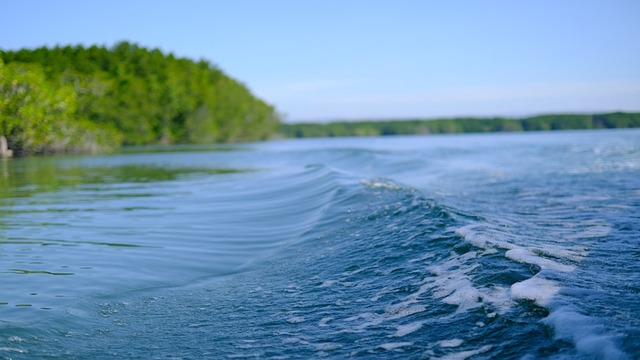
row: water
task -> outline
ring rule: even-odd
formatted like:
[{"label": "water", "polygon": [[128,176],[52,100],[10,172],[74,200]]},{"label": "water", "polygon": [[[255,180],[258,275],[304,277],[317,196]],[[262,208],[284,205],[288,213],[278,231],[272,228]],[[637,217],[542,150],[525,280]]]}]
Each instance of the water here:
[{"label": "water", "polygon": [[410,137],[314,139],[214,147],[141,148],[110,156],[13,159],[0,164],[0,357],[15,359],[108,359],[293,358],[538,359],[631,359],[640,357],[640,130]]}]

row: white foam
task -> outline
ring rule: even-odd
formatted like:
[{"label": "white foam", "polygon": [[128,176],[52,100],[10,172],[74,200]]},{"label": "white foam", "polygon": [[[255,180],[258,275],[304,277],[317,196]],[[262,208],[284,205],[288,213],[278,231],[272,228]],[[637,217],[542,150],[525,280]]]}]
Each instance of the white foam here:
[{"label": "white foam", "polygon": [[321,327],[326,327],[328,322],[334,319],[333,317],[324,317],[326,318],[322,318],[318,323],[318,326]]},{"label": "white foam", "polygon": [[393,343],[387,343],[379,345],[379,347],[384,349],[387,350],[391,350],[396,349],[401,347],[410,346],[414,344],[411,342],[395,342]]},{"label": "white foam", "polygon": [[478,349],[463,351],[446,355],[445,356],[440,358],[442,360],[464,360],[468,358],[488,351],[491,350],[492,346],[490,345],[486,345]]},{"label": "white foam", "polygon": [[408,302],[405,302],[390,306],[385,309],[385,317],[392,319],[396,319],[422,312],[426,311],[426,307],[423,305],[412,305]]},{"label": "white foam", "polygon": [[450,259],[444,263],[440,265],[433,265],[428,267],[429,271],[436,275],[446,275],[451,274],[454,272],[465,272],[472,271],[476,267],[480,265],[476,264],[472,267],[468,266],[463,269],[459,268],[466,262],[477,257],[477,254],[474,252],[469,252],[462,255],[454,256]]},{"label": "white foam", "polygon": [[544,248],[530,248],[530,251],[537,255],[546,255],[558,258],[562,258],[571,260],[576,262],[580,261],[587,256],[588,252],[585,247],[577,246],[566,248],[557,247],[550,244],[546,244]]},{"label": "white foam", "polygon": [[322,288],[330,287],[339,281],[333,280],[326,280],[322,282],[319,287]]},{"label": "white foam", "polygon": [[569,307],[561,307],[551,312],[548,317],[541,321],[555,329],[555,338],[572,341],[575,345],[578,353],[583,354],[591,358],[614,360],[629,359],[628,355],[618,348],[613,336],[602,333],[602,326],[596,319],[579,313]]},{"label": "white foam", "polygon": [[452,348],[461,346],[464,342],[462,339],[454,338],[456,339],[445,340],[439,341],[438,344],[441,347],[448,348]]},{"label": "white foam", "polygon": [[464,311],[481,306],[482,296],[479,290],[475,288],[471,282],[466,278],[464,279],[460,279],[454,286],[453,292],[449,295],[442,299],[443,302],[452,305],[457,305],[459,313],[460,312]]},{"label": "white foam", "polygon": [[356,332],[367,328],[371,326],[376,326],[388,320],[394,320],[422,312],[426,311],[426,307],[423,305],[411,305],[415,301],[410,300],[387,307],[383,314],[369,313],[371,312],[364,313],[344,319],[350,322],[362,319],[365,322],[356,327]]},{"label": "white foam", "polygon": [[16,342],[20,343],[24,341],[23,340],[21,337],[17,336],[10,336],[8,339],[9,341]]},{"label": "white foam", "polygon": [[477,256],[477,252],[469,252],[462,255],[455,255],[443,264],[430,266],[428,269],[435,275],[435,278],[427,278],[425,282],[414,296],[414,298],[425,292],[432,291],[432,297],[440,299],[445,303],[458,306],[457,312],[462,312],[482,306],[483,303],[490,303],[498,308],[501,313],[506,312],[510,307],[510,297],[507,290],[497,286],[481,288],[476,288],[470,279],[469,274],[473,272],[476,268],[480,266],[476,260]]},{"label": "white foam", "polygon": [[309,343],[309,342],[300,338],[294,337],[290,337],[282,340],[282,343],[285,344],[299,344],[308,345]]},{"label": "white foam", "polygon": [[419,322],[409,323],[411,324],[401,325],[396,327],[397,330],[393,337],[402,337],[417,331],[423,327],[424,323],[423,321],[417,321]]},{"label": "white foam", "polygon": [[543,258],[534,254],[534,253],[527,249],[521,248],[515,248],[506,252],[505,255],[508,258],[515,261],[528,264],[536,265],[544,269],[551,269],[563,272],[569,272],[573,271],[576,267],[570,265],[566,265],[549,259]]},{"label": "white foam", "polygon": [[606,236],[610,233],[612,229],[610,226],[603,224],[596,224],[598,225],[593,225],[586,229],[567,236],[566,238],[571,240],[580,239],[586,239],[602,237]]},{"label": "white foam", "polygon": [[441,299],[444,303],[458,306],[457,312],[460,312],[481,306],[480,301],[482,297],[478,289],[474,288],[471,282],[464,273],[456,272],[437,277],[427,286],[433,290],[432,296],[437,299]]},{"label": "white foam", "polygon": [[[462,237],[468,243],[476,247],[481,248],[486,250],[491,250],[497,248],[506,249],[511,249],[517,247],[505,240],[501,240],[497,232],[489,234],[479,230],[480,226],[476,224],[464,226],[455,230],[456,235]],[[491,251],[487,253],[492,253]]]},{"label": "white foam", "polygon": [[520,300],[524,299],[531,300],[540,306],[546,306],[560,289],[559,285],[555,281],[539,278],[538,276],[516,283],[511,286],[511,297],[515,300]]},{"label": "white foam", "polygon": [[337,343],[333,343],[329,342],[330,343],[325,343],[315,344],[313,345],[316,351],[329,351],[338,349],[342,347],[343,346]]},{"label": "white foam", "polygon": [[353,331],[358,332],[363,330],[371,326],[376,326],[380,324],[385,321],[385,317],[374,313],[364,313],[344,319],[346,321],[351,322],[359,320],[364,320],[364,322],[359,325],[355,327]]},{"label": "white foam", "polygon": [[369,299],[374,302],[375,302],[379,300],[380,298],[384,296],[390,292],[389,288],[385,287]]},{"label": "white foam", "polygon": [[461,228],[455,230],[455,234],[465,239],[469,243],[477,247],[484,248],[488,248],[491,243],[490,238],[484,234],[477,233],[474,231],[475,227],[474,225],[468,225]]},{"label": "white foam", "polygon": [[[500,249],[507,250],[505,254],[506,257],[516,261],[528,264],[537,265],[543,268],[552,269],[564,272],[569,272],[575,270],[574,266],[565,264],[546,258],[548,256],[559,259],[566,259],[573,262],[580,262],[588,253],[587,249],[583,246],[562,247],[548,243],[542,248],[517,245],[510,241],[502,239],[505,235],[500,233],[500,229],[493,229],[489,226],[484,226],[481,224],[470,224],[454,230],[458,236],[463,237],[466,242],[476,247],[487,250],[483,253],[479,252],[478,255],[483,255],[495,253],[495,249]],[[575,227],[588,227],[584,230],[578,231],[572,227],[569,233],[563,235],[561,239],[556,240],[560,242],[571,240],[605,236],[611,231],[611,227],[596,221],[589,221],[575,224]]]},{"label": "white foam", "polygon": [[422,285],[416,293],[412,294],[409,298],[417,299],[422,293],[430,292],[433,298],[438,299],[447,304],[458,306],[456,313],[462,312],[482,306],[487,303],[496,307],[499,313],[506,313],[511,307],[511,301],[509,290],[499,286],[476,287],[471,280],[470,274],[481,265],[475,260],[480,256],[478,252],[471,251],[461,255],[451,252],[451,258],[442,264],[432,265],[427,268],[434,276],[432,277],[427,277]]},{"label": "white foam", "polygon": [[[558,282],[543,278],[541,274],[514,284],[508,289],[488,289],[484,288],[472,289],[473,284],[467,281],[470,273],[464,269],[471,267],[460,258],[447,262],[453,265],[454,261],[458,261],[458,266],[443,266],[431,268],[432,272],[442,278],[447,278],[448,285],[439,285],[436,279],[435,292],[452,291],[442,300],[451,303],[457,302],[464,304],[464,298],[471,302],[474,294],[478,294],[480,301],[500,304],[504,308],[512,306],[514,300],[530,300],[543,307],[552,310],[549,316],[542,321],[555,330],[556,338],[573,342],[578,353],[588,358],[609,359],[626,359],[631,358],[622,351],[617,338],[604,330],[604,326],[600,321],[565,307],[553,310],[558,304],[551,303],[562,287]],[[502,234],[500,229],[494,229],[489,226],[475,224],[456,229],[456,234],[472,245],[486,251],[476,251],[477,257],[489,253],[485,250],[504,249],[506,258],[524,264],[535,265],[545,270],[564,272],[571,272],[575,270],[575,266],[587,256],[589,243],[581,240],[587,240],[607,236],[611,230],[611,225],[594,220],[571,224],[562,229],[553,242],[545,242],[544,247],[536,240],[523,237],[513,237],[509,234]],[[464,359],[489,350],[483,348],[476,350],[467,351],[446,355],[443,359]]]},{"label": "white foam", "polygon": [[21,354],[25,354],[28,353],[27,350],[15,348],[5,347],[0,347],[0,351],[5,352],[12,352]]},{"label": "white foam", "polygon": [[366,179],[361,181],[362,184],[371,188],[380,188],[388,190],[396,190],[405,189],[406,187],[399,184],[389,179],[379,178],[374,179]]},{"label": "white foam", "polygon": [[482,255],[481,256],[494,254],[499,253],[497,252],[499,251],[494,248],[487,248],[478,254]]},{"label": "white foam", "polygon": [[298,316],[295,316],[288,319],[287,318],[287,322],[292,323],[290,324],[295,324],[304,322],[306,320],[302,317]]}]

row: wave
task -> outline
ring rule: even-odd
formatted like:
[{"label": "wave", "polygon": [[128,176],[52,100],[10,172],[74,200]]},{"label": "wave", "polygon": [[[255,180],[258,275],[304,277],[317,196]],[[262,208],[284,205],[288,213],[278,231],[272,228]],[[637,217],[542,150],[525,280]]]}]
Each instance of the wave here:
[{"label": "wave", "polygon": [[[78,358],[147,357],[358,357],[459,359],[477,357],[504,358],[597,358],[626,359],[640,351],[637,336],[637,254],[632,236],[638,232],[637,215],[629,211],[638,207],[633,192],[627,166],[607,168],[620,173],[608,177],[595,172],[575,174],[555,163],[532,175],[517,165],[519,155],[539,156],[540,148],[508,156],[508,166],[499,166],[493,158],[501,155],[494,145],[481,144],[478,156],[470,146],[437,148],[441,159],[431,160],[429,147],[415,149],[399,140],[390,148],[365,145],[359,141],[354,146],[329,148],[319,143],[301,151],[288,145],[267,145],[257,154],[231,153],[198,159],[196,163],[223,163],[228,155],[254,171],[190,176],[155,183],[144,191],[151,196],[137,197],[132,211],[118,212],[132,197],[110,197],[73,210],[80,202],[67,204],[67,212],[57,214],[59,220],[82,215],[83,226],[71,233],[84,255],[101,248],[105,258],[91,262],[101,276],[112,271],[114,282],[130,281],[123,287],[108,286],[111,292],[90,295],[70,306],[69,317],[49,321],[45,327],[70,334],[63,339],[46,332],[25,347],[33,357],[55,356],[62,349],[71,349]],[[92,272],[67,261],[75,285],[88,285]],[[106,185],[97,188],[124,195],[133,189]],[[113,236],[134,247],[96,245],[109,243]],[[99,222],[106,215],[113,226],[101,229]],[[620,181],[618,185],[599,190],[604,181]],[[532,163],[542,165],[548,154],[547,150]],[[482,151],[487,151],[491,159],[482,163]],[[9,349],[22,349],[14,343],[3,343]],[[454,165],[441,165],[451,159]]]},{"label": "wave", "polygon": [[[198,172],[187,177],[158,175],[163,171],[173,175],[173,169],[154,168],[155,182],[148,182],[146,176],[139,176],[142,182],[131,182],[124,186],[122,182],[101,181],[90,168],[86,173],[96,182],[79,186],[73,180],[50,192],[44,191],[12,198],[12,203],[2,220],[5,225],[2,238],[4,270],[1,275],[6,286],[16,289],[0,298],[5,310],[4,321],[18,324],[34,322],[72,312],[75,301],[143,289],[181,285],[198,279],[244,271],[256,260],[300,238],[301,234],[314,227],[341,191],[341,175],[326,168],[315,166],[277,174],[266,172]],[[100,175],[125,174],[132,164],[117,164],[112,171],[100,170]],[[58,286],[49,286],[52,275],[66,274],[55,279]],[[19,308],[21,304],[30,307],[30,312]],[[31,285],[28,289],[20,285],[26,281]],[[190,174],[185,170],[179,169],[180,173]]]},{"label": "wave", "polygon": [[[158,298],[117,301],[107,305],[106,319],[117,324],[126,323],[126,318],[145,319],[145,329],[135,343],[113,335],[91,339],[80,336],[76,341],[96,343],[107,341],[123,356],[135,354],[149,346],[154,337],[171,338],[170,329],[186,328],[197,337],[200,345],[183,340],[165,345],[173,351],[196,351],[200,356],[215,350],[200,343],[204,337],[208,343],[217,344],[215,354],[232,357],[249,353],[259,357],[279,356],[293,351],[299,356],[316,356],[334,353],[357,355],[394,354],[401,356],[426,355],[434,357],[470,356],[474,354],[503,355],[504,344],[474,345],[493,331],[503,331],[509,318],[523,316],[497,308],[495,287],[481,286],[475,270],[486,265],[477,251],[461,245],[460,236],[454,232],[462,224],[453,211],[426,197],[417,190],[388,179],[371,179],[358,182],[349,179],[336,187],[336,173],[321,167],[312,167],[299,177],[323,184],[318,191],[331,199],[320,206],[310,206],[319,215],[295,241],[286,243],[275,253],[261,259],[240,273],[211,279],[188,291],[175,289]],[[510,329],[513,333],[540,339],[533,325]],[[268,352],[272,341],[278,344],[276,352]],[[511,344],[521,350],[530,345]],[[425,330],[430,334],[425,344]]]}]

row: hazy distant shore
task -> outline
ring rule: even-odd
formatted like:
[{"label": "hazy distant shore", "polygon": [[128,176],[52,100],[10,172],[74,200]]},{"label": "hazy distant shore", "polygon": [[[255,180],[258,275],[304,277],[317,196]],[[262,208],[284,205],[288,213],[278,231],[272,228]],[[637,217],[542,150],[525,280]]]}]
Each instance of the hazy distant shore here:
[{"label": "hazy distant shore", "polygon": [[600,114],[551,114],[517,119],[513,118],[499,117],[486,118],[478,117],[431,119],[402,119],[351,121],[338,121],[323,123],[291,123],[281,124],[278,130],[279,135],[286,138],[364,136],[408,135],[417,134],[439,134],[462,133],[542,131],[557,130],[632,128],[640,127],[640,113],[619,112]]}]

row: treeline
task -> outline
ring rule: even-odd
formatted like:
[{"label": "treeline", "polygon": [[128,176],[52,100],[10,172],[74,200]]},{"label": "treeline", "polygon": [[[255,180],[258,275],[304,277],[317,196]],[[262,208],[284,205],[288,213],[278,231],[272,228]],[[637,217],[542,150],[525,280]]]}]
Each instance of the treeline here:
[{"label": "treeline", "polygon": [[281,136],[293,138],[314,137],[404,135],[419,134],[433,134],[485,132],[506,132],[587,129],[624,128],[640,127],[640,113],[629,113],[618,112],[603,114],[572,114],[547,115],[516,119],[498,117],[492,118],[470,118],[394,120],[380,121],[345,121],[322,123],[297,123],[281,124],[278,131]]},{"label": "treeline", "polygon": [[0,138],[16,155],[71,152],[95,152],[123,145],[136,145],[160,143],[202,143],[258,140],[270,137],[280,122],[278,114],[273,107],[252,95],[247,87],[226,75],[223,71],[205,60],[195,61],[164,53],[157,49],[149,49],[127,42],[121,42],[111,47],[60,46],[0,52]]}]

